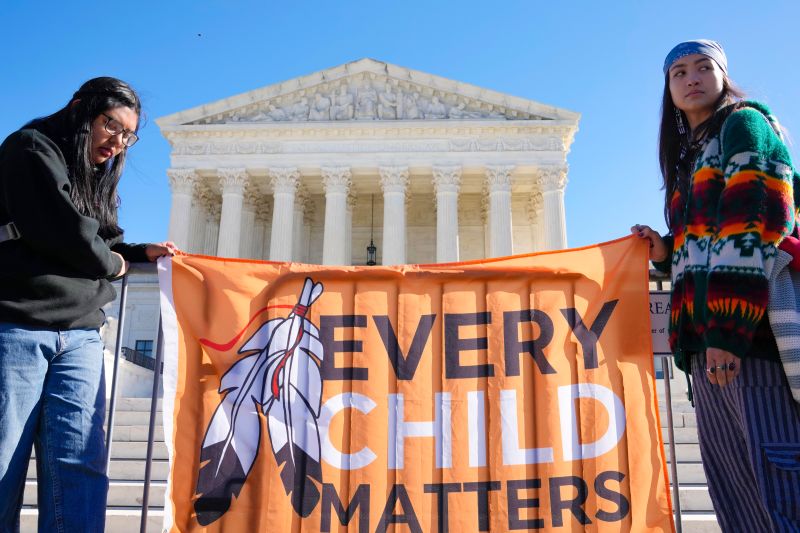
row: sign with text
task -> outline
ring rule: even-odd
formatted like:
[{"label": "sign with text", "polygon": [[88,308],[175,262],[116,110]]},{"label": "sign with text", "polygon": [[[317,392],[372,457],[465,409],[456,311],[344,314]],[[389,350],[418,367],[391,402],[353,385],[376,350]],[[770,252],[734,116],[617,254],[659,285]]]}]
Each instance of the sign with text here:
[{"label": "sign with text", "polygon": [[171,466],[165,506],[165,529],[172,531],[359,531],[463,532],[523,530],[672,531],[673,526],[656,398],[648,305],[647,247],[630,237],[586,248],[460,263],[387,267],[331,267],[180,255],[159,263],[165,345],[164,421]]},{"label": "sign with text", "polygon": [[671,304],[671,293],[668,291],[650,291],[649,307],[651,324],[651,331],[653,342],[653,351],[655,356],[671,356],[672,352],[669,343],[669,324]]}]

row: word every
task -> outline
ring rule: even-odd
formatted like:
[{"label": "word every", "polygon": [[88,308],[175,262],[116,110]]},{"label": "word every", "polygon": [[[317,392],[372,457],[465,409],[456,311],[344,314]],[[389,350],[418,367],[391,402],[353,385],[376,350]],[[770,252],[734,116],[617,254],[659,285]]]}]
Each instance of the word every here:
[{"label": "word every", "polygon": [[[504,364],[506,376],[520,376],[519,354],[526,353],[531,356],[542,374],[555,374],[556,370],[545,357],[544,350],[554,338],[554,320],[545,312],[535,309],[503,311]],[[488,349],[488,337],[461,338],[458,331],[461,326],[490,325],[492,318],[491,313],[487,312],[472,313],[447,313],[443,315],[445,374],[446,379],[466,379],[480,377],[493,377],[495,373],[495,364],[461,365],[460,357],[462,352]],[[321,365],[322,377],[326,380],[369,380],[369,369],[365,367],[336,367],[333,354],[347,352],[363,352],[363,343],[359,340],[335,340],[335,329],[340,328],[367,328],[367,315],[322,315],[319,323],[320,337],[326,356]],[[387,354],[398,380],[412,380],[437,318],[435,313],[420,316],[408,353],[403,354],[389,317],[385,315],[373,315],[372,320],[379,333]],[[585,369],[598,369],[597,343],[619,300],[611,300],[604,304],[592,324],[588,326],[575,308],[560,309],[562,316],[581,345]],[[530,322],[538,326],[539,334],[535,339],[519,340],[519,324]]]}]

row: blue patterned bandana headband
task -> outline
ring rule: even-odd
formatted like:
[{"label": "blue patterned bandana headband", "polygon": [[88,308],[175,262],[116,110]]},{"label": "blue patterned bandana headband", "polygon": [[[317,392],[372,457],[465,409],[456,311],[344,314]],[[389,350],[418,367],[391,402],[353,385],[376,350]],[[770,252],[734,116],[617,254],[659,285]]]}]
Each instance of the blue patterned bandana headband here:
[{"label": "blue patterned bandana headband", "polygon": [[688,55],[697,54],[705,55],[715,61],[719,66],[723,72],[727,73],[727,59],[721,45],[715,41],[702,39],[700,40],[693,40],[680,43],[671,50],[665,60],[663,70],[665,76],[673,63],[679,59]]}]

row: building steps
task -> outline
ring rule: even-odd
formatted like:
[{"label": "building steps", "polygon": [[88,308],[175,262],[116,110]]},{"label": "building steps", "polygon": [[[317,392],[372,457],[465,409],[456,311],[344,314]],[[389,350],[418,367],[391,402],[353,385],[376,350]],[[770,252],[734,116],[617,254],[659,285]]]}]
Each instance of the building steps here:
[{"label": "building steps", "polygon": [[[109,478],[110,482],[107,507],[106,530],[112,533],[139,532],[143,493],[150,403],[150,399],[126,398],[117,402]],[[679,494],[683,516],[683,531],[690,533],[720,532],[714,516],[700,458],[694,414],[691,408],[677,402],[674,412],[676,452],[679,479],[681,483]],[[167,451],[164,443],[159,402],[151,471],[151,482],[147,527],[147,532],[160,532],[163,520],[163,506],[168,472]],[[35,460],[31,459],[28,470],[21,521],[21,532],[36,532],[37,526]],[[662,412],[661,423],[666,426],[666,417]],[[668,441],[668,432],[663,428],[664,439]],[[669,462],[670,453],[667,445],[666,456]]]}]

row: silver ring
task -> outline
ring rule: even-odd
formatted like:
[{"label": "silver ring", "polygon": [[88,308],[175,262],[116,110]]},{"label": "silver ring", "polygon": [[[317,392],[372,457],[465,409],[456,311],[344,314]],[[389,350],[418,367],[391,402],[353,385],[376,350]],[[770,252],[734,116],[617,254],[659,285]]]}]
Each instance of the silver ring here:
[{"label": "silver ring", "polygon": [[727,364],[721,364],[716,366],[717,370],[719,370],[723,371],[727,369]]}]

